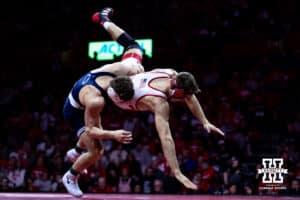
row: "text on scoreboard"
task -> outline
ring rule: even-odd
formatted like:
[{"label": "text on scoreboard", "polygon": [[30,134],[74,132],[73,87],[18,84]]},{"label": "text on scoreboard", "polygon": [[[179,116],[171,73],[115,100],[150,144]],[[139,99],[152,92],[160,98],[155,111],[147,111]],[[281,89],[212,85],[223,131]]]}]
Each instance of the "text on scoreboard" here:
[{"label": "text on scoreboard", "polygon": [[[115,56],[121,56],[124,50],[124,49],[121,45],[114,41],[95,41],[93,42],[89,42],[88,47],[88,54],[89,58],[99,60],[97,61],[102,61],[113,60]],[[153,44],[153,40],[151,39],[136,39],[137,42],[141,47],[146,55],[151,58],[152,56]]]}]

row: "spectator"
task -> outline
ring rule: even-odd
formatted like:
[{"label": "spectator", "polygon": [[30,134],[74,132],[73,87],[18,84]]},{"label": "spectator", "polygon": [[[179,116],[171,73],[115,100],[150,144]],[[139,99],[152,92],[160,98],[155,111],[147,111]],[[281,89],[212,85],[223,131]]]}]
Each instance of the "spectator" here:
[{"label": "spectator", "polygon": [[24,190],[25,182],[25,177],[26,171],[21,165],[19,160],[18,159],[17,155],[14,155],[12,153],[9,159],[8,173],[7,175],[8,183],[8,187],[13,191],[22,191]]},{"label": "spectator", "polygon": [[233,184],[229,186],[228,190],[228,194],[233,195],[234,195],[238,194],[238,190],[237,187],[238,189],[237,185]]},{"label": "spectator", "polygon": [[244,185],[242,194],[247,195],[253,195],[253,191],[251,186],[249,185]]},{"label": "spectator", "polygon": [[37,146],[37,152],[45,153],[45,156],[48,157],[52,156],[53,155],[55,151],[55,147],[53,143],[54,142],[51,142],[49,138],[45,135],[43,141],[40,142]]},{"label": "spectator", "polygon": [[51,183],[52,181],[51,190],[53,192],[65,192],[65,189],[61,181],[62,176],[61,178],[62,171],[61,173],[54,173],[52,177],[51,175],[51,181],[52,179]]},{"label": "spectator", "polygon": [[143,191],[145,194],[149,194],[152,193],[153,189],[153,183],[155,178],[153,173],[153,169],[150,167],[146,169],[143,179]]},{"label": "spectator", "polygon": [[134,156],[130,153],[129,153],[126,160],[120,165],[127,166],[129,170],[129,174],[134,175],[140,177],[142,174],[140,161],[139,163]]},{"label": "spectator", "polygon": [[110,161],[114,163],[115,165],[119,165],[122,162],[126,160],[128,152],[125,150],[123,148],[122,144],[118,143],[116,146],[116,147],[110,154]]},{"label": "spectator", "polygon": [[215,173],[216,173],[214,169],[209,163],[208,161],[204,161],[198,169],[201,173],[201,178],[199,186],[199,188],[202,193],[206,193],[213,194],[215,187]]},{"label": "spectator", "polygon": [[293,179],[295,180],[292,180],[289,189],[290,187],[288,194],[291,195],[295,195],[299,196],[300,194],[300,184],[298,179]]},{"label": "spectator", "polygon": [[96,184],[89,189],[90,192],[95,193],[112,193],[114,192],[113,187],[109,186],[106,182],[106,178],[103,176],[99,176],[99,177]]},{"label": "spectator", "polygon": [[164,192],[164,188],[163,190],[164,186],[163,181],[160,179],[155,179],[153,183],[153,193],[156,194],[163,194]]},{"label": "spectator", "polygon": [[109,163],[106,169],[106,173],[107,175],[106,177],[107,185],[112,188],[112,189],[115,193],[117,190],[118,185],[119,181],[119,177],[118,170],[117,166],[112,163]]},{"label": "spectator", "polygon": [[136,194],[142,194],[143,193],[142,189],[142,185],[139,181],[139,183],[135,184],[132,185],[133,189],[132,187],[132,192]]},{"label": "spectator", "polygon": [[7,178],[6,177],[2,177],[1,179],[0,177],[0,191],[5,192],[9,192],[10,191],[9,187],[8,183],[9,185],[9,182]]},{"label": "spectator", "polygon": [[49,178],[48,172],[44,172],[46,173],[42,173],[40,177],[39,175],[33,182],[33,186],[37,188],[38,191],[43,192],[48,192],[52,191],[52,183],[50,179]]},{"label": "spectator", "polygon": [[[232,157],[231,161],[231,165],[228,170],[224,172],[223,177],[224,177],[224,181],[225,185],[230,185],[230,188],[233,184],[235,188],[236,187],[241,184],[241,179],[242,179],[240,166],[239,165],[239,160],[238,160],[234,157]],[[235,190],[234,188],[233,190]]]},{"label": "spectator", "polygon": [[121,173],[119,178],[118,187],[118,192],[121,193],[130,193],[131,191],[131,177],[129,175],[129,171],[128,167],[122,167],[121,169]]},{"label": "spectator", "polygon": [[48,169],[46,164],[45,162],[45,158],[43,154],[41,154],[37,157],[35,165],[33,167],[31,172],[33,175],[34,179],[41,179],[41,178],[43,175],[48,173]]},{"label": "spectator", "polygon": [[144,172],[146,168],[150,166],[151,162],[151,156],[149,152],[149,151],[145,145],[144,147],[142,143],[138,143],[136,146],[136,148],[132,149],[131,152],[135,159],[141,163],[141,168],[142,172]]}]

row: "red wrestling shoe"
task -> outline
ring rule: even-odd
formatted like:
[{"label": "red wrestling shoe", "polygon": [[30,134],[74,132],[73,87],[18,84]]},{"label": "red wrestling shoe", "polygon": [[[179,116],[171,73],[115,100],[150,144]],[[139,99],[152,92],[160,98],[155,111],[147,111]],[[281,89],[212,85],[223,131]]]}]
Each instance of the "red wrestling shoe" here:
[{"label": "red wrestling shoe", "polygon": [[113,9],[109,7],[107,7],[103,9],[99,12],[94,13],[92,17],[92,21],[95,23],[99,23],[103,25],[105,23],[103,22],[111,21],[110,18],[113,14]]}]

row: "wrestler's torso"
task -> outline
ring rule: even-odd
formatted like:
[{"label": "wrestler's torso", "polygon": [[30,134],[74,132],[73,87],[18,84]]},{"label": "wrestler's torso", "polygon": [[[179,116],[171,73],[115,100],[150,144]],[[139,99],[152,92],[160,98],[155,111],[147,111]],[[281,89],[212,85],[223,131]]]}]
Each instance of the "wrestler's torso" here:
[{"label": "wrestler's torso", "polygon": [[69,99],[71,99],[72,104],[77,105],[76,107],[80,108],[84,108],[84,102],[83,97],[88,94],[95,97],[100,96],[106,97],[106,89],[108,88],[109,84],[109,82],[116,76],[112,73],[107,71],[105,71],[101,68],[98,68],[98,69],[90,71],[82,76],[78,81],[76,81],[71,90],[69,95]]},{"label": "wrestler's torso", "polygon": [[167,100],[166,90],[167,86],[166,83],[169,82],[169,77],[166,73],[150,72],[142,73],[130,77],[133,83],[134,91],[134,95],[132,99],[128,101],[122,101],[112,92],[112,88],[108,88],[108,94],[115,104],[119,107],[126,110],[130,110],[147,111],[151,107],[151,103],[155,101],[155,99],[163,99]]}]

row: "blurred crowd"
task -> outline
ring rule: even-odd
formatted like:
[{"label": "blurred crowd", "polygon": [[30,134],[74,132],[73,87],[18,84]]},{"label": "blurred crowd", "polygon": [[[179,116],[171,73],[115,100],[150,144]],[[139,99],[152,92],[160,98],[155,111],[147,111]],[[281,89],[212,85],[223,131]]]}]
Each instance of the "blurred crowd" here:
[{"label": "blurred crowd", "polygon": [[[299,82],[300,46],[300,31],[298,10],[299,2],[295,0],[252,1],[248,0],[232,0],[142,1],[133,0],[114,3],[91,1],[89,5],[65,1],[44,1],[37,6],[43,6],[43,20],[35,17],[38,11],[29,12],[25,9],[16,8],[23,17],[13,16],[4,35],[13,39],[13,47],[9,40],[3,43],[5,47],[15,49],[16,55],[4,55],[1,65],[6,66],[1,73],[0,104],[1,109],[0,118],[1,139],[0,144],[0,191],[25,192],[65,192],[60,179],[71,165],[64,159],[66,151],[76,144],[76,135],[68,123],[62,117],[62,107],[66,97],[73,84],[82,73],[106,63],[89,60],[87,56],[87,42],[95,40],[108,40],[108,36],[100,27],[91,24],[89,17],[96,10],[108,5],[115,8],[115,22],[137,38],[151,37],[154,41],[153,59],[144,57],[145,70],[150,70],[156,67],[172,67],[179,71],[188,71],[194,74],[202,90],[198,97],[209,120],[226,132],[226,138],[206,132],[184,105],[174,102],[171,108],[170,125],[175,142],[178,160],[182,171],[199,186],[199,191],[193,192],[186,190],[173,176],[163,155],[155,128],[152,114],[145,112],[134,112],[122,111],[112,105],[107,106],[102,116],[104,128],[111,129],[123,128],[133,132],[134,140],[131,145],[123,145],[111,140],[103,141],[105,152],[103,157],[84,174],[80,175],[80,185],[84,192],[99,193],[128,193],[161,194],[168,193],[233,194],[267,194],[300,195],[300,149],[298,143],[300,137]],[[284,158],[284,168],[288,168],[288,174],[284,176],[285,190],[260,190],[262,177],[257,172],[264,157]]]}]

